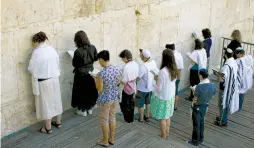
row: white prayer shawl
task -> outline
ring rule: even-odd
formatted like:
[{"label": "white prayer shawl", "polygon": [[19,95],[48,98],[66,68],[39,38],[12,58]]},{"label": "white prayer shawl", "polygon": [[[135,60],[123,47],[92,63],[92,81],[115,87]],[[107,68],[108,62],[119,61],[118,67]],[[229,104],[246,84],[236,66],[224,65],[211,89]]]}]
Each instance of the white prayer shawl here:
[{"label": "white prayer shawl", "polygon": [[247,92],[248,90],[252,88],[253,80],[253,60],[251,56],[250,55],[246,55],[248,56],[245,56],[241,58],[239,58],[236,60],[238,65],[238,77],[237,77],[239,84],[238,82],[239,89],[239,93],[243,94]]},{"label": "white prayer shawl", "polygon": [[59,57],[55,49],[48,45],[44,43],[42,43],[35,49],[34,49],[29,65],[28,69],[32,75],[32,80],[33,94],[36,95],[40,95],[39,90],[38,78],[39,79],[45,79],[55,77],[59,77],[60,73],[60,70]]},{"label": "white prayer shawl", "polygon": [[[61,93],[60,89],[59,78],[60,73],[59,58],[57,53],[54,48],[51,47],[46,44],[40,44],[33,52],[29,65],[28,70],[31,72],[32,76],[32,81],[33,93],[35,96],[36,115],[37,119],[45,120],[61,114],[63,110],[62,107]],[[38,82],[38,79],[48,79],[43,81]]]},{"label": "white prayer shawl", "polygon": [[232,114],[237,111],[239,110],[239,93],[237,77],[237,73],[238,67],[237,62],[233,59],[235,58],[231,58],[227,60],[224,65],[221,69],[221,71],[224,75],[225,80],[224,81],[224,85],[223,98],[223,109],[228,108],[230,112],[230,114]]}]

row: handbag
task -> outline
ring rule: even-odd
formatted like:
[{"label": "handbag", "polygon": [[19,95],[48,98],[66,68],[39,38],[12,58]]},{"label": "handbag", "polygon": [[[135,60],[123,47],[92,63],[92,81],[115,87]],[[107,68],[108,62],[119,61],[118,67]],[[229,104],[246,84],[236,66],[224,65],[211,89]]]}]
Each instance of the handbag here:
[{"label": "handbag", "polygon": [[131,95],[135,93],[135,80],[131,80],[133,81],[128,81],[125,85],[123,89],[123,90],[126,94]]}]

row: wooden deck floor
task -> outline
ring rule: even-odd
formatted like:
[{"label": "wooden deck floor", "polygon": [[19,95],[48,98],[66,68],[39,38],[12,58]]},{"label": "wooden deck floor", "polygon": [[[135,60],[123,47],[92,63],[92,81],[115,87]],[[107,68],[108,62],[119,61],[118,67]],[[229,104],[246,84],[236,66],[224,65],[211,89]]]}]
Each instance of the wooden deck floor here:
[{"label": "wooden deck floor", "polygon": [[[96,111],[92,116],[84,117],[73,115],[74,111],[69,111],[64,115],[63,126],[60,130],[53,128],[53,133],[49,135],[43,134],[36,131],[41,126],[41,122],[30,127],[25,131],[13,137],[7,139],[1,140],[3,148],[82,148],[100,148],[96,146],[96,142],[101,136],[101,130],[97,122]],[[159,123],[155,119],[148,123],[140,123],[136,121],[134,124],[128,124],[124,123],[121,115],[117,115],[116,144],[110,147],[123,148],[169,148],[171,147],[176,148],[192,147],[186,144],[186,142],[191,136],[192,128],[190,117],[190,102],[184,100],[188,93],[186,92],[179,101],[178,110],[175,112],[171,122],[170,135],[169,139],[167,140],[160,139],[157,135],[159,134]],[[210,106],[206,117],[205,134],[205,144],[198,146],[204,148],[254,148],[254,90],[251,90],[246,96],[243,107],[243,111],[236,113],[229,117],[228,127],[216,127],[213,123],[218,112],[217,103],[217,97],[213,100]]]}]

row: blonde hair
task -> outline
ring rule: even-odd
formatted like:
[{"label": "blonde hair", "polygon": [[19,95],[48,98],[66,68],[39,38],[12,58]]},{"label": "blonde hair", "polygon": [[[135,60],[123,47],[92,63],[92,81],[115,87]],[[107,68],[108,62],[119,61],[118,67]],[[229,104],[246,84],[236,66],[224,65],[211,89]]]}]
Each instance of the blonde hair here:
[{"label": "blonde hair", "polygon": [[231,35],[232,39],[235,40],[236,40],[241,43],[242,42],[242,38],[241,33],[239,30],[234,30]]}]

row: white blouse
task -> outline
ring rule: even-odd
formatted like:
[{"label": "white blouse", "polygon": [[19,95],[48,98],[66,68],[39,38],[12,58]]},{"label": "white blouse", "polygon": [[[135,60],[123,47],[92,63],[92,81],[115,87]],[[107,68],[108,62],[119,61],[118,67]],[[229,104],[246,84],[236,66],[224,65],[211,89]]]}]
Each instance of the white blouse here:
[{"label": "white blouse", "polygon": [[31,73],[33,77],[39,79],[39,78],[44,79],[54,77],[58,77],[60,74],[60,70],[59,57],[55,49],[52,47],[44,43],[42,43],[35,49],[34,49],[29,65],[28,69]]},{"label": "white blouse", "polygon": [[167,68],[165,67],[162,69],[161,69],[159,73],[157,82],[154,93],[156,93],[154,94],[160,98],[160,99],[165,100],[169,100],[173,98],[174,95],[175,97],[175,83],[176,79],[172,80],[171,79],[170,73],[169,72]]}]

